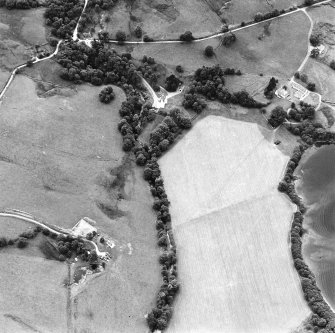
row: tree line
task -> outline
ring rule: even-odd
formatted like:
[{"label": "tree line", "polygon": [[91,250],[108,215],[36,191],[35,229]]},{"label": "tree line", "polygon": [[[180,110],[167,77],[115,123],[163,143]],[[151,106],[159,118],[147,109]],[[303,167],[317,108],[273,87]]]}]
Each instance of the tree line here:
[{"label": "tree line", "polygon": [[290,232],[291,252],[295,268],[300,277],[301,285],[305,300],[306,300],[313,314],[309,320],[309,326],[314,327],[314,332],[331,333],[335,327],[335,316],[329,306],[325,301],[320,290],[317,285],[315,276],[308,266],[304,261],[302,254],[302,238],[304,234],[303,224],[306,208],[301,199],[296,193],[294,172],[298,165],[304,153],[311,145],[303,144],[295,148],[286,169],[284,177],[278,186],[278,190],[288,195],[292,202],[297,205],[298,211],[294,213]]},{"label": "tree line", "polygon": [[231,93],[225,87],[225,75],[242,75],[241,71],[229,68],[224,71],[219,65],[216,65],[211,67],[203,67],[196,70],[192,80],[184,96],[183,105],[186,109],[191,109],[198,113],[200,113],[206,106],[206,102],[198,96],[201,95],[210,100],[218,100],[224,104],[237,104],[243,107],[252,108],[260,108],[266,105],[265,104],[258,102],[251,97],[247,91],[242,91]]}]

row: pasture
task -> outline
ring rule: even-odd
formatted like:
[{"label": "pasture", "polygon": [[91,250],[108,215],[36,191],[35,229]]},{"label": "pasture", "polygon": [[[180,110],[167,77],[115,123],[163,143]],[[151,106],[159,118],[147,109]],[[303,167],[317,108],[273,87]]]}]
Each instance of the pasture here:
[{"label": "pasture", "polygon": [[46,260],[38,257],[30,256],[23,256],[18,253],[3,253],[0,251],[0,260],[3,268],[0,273],[0,278],[2,282],[0,312],[0,326],[2,332],[15,332],[19,333],[30,332],[48,332],[52,333],[67,332],[68,309],[67,308],[67,291],[64,285],[67,278],[67,268],[66,264],[58,262]]},{"label": "pasture", "polygon": [[[230,67],[241,70],[244,73],[269,75],[285,79],[293,75],[300,65],[306,54],[308,33],[310,23],[307,17],[302,13],[295,14],[274,20],[269,23],[263,23],[247,29],[236,32],[237,41],[229,47],[221,46],[221,38],[215,38],[208,40],[199,42],[175,44],[163,44],[159,46],[152,44],[148,44],[125,46],[112,45],[112,47],[122,51],[131,51],[134,58],[138,59],[142,59],[144,55],[149,55],[155,58],[156,61],[165,65],[171,70],[175,69],[176,65],[181,65],[185,70],[185,74],[192,74],[198,67],[220,64],[223,68]],[[211,58],[204,57],[204,48],[210,44],[215,50],[215,56]]]},{"label": "pasture", "polygon": [[291,262],[288,237],[293,209],[289,201],[277,191],[277,185],[281,177],[288,159],[273,145],[274,133],[260,128],[255,124],[241,122],[213,116],[209,116],[197,123],[194,127],[172,150],[162,157],[159,162],[170,202],[174,233],[178,248],[179,268],[179,276],[182,286],[168,332],[230,332],[234,333],[247,332],[287,332],[298,326],[309,313],[309,309],[302,296],[299,279]]},{"label": "pasture", "polygon": [[[107,235],[116,242],[115,254],[108,271],[97,277],[83,289],[77,299],[79,309],[75,313],[75,303],[71,303],[72,314],[71,318],[73,327],[87,327],[84,332],[96,332],[96,325],[101,333],[112,330],[116,332],[145,331],[145,315],[153,305],[155,294],[159,287],[160,278],[154,221],[155,217],[151,207],[152,201],[149,189],[142,177],[142,170],[136,168],[134,162],[125,156],[121,148],[121,137],[116,127],[120,119],[118,111],[126,96],[121,89],[114,87],[116,97],[110,105],[102,104],[99,100],[98,95],[101,88],[88,85],[78,86],[74,89],[58,87],[55,92],[38,96],[39,89],[33,80],[23,75],[18,75],[10,87],[1,105],[2,116],[0,122],[0,157],[1,209],[14,208],[28,212],[49,223],[68,228],[72,227],[79,219],[85,216],[94,219],[100,232]],[[1,297],[11,297],[12,293],[11,289],[3,289],[0,293]],[[27,256],[20,255],[17,266],[24,267]],[[29,72],[33,77],[41,79],[37,74]],[[31,225],[23,223],[25,230]],[[120,310],[114,311],[112,306],[117,306]],[[100,304],[103,296],[105,304]],[[65,332],[62,328],[57,332]],[[24,290],[21,297],[25,297]],[[94,315],[87,315],[88,311]],[[53,313],[50,309],[49,316]]]},{"label": "pasture", "polygon": [[[105,28],[113,37],[117,30],[123,30],[131,39],[135,39],[134,32],[138,25],[142,28],[143,33],[155,39],[162,39],[177,38],[187,30],[191,30],[195,36],[199,37],[219,31],[222,24],[221,18],[214,12],[209,4],[204,1],[198,0],[190,1],[176,0],[172,1],[166,0],[136,0],[131,3],[118,3],[109,12],[103,12],[102,16]],[[110,19],[106,23],[106,16]]]}]

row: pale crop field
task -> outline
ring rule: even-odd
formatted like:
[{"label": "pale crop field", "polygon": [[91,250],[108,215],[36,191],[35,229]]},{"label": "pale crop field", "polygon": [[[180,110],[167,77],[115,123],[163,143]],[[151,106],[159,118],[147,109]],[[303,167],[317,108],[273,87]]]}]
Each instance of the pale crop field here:
[{"label": "pale crop field", "polygon": [[238,333],[255,332],[259,333],[288,332],[297,326],[310,313],[301,293],[299,280],[291,261],[288,236],[293,208],[287,199],[277,192],[276,188],[288,159],[272,143],[272,134],[263,128],[264,137],[256,124],[247,123],[211,116],[202,120],[167,154],[160,161],[165,186],[171,205],[171,210],[174,232],[178,248],[179,268],[179,275],[182,286],[180,295],[177,299],[173,318],[168,332],[225,332]]}]

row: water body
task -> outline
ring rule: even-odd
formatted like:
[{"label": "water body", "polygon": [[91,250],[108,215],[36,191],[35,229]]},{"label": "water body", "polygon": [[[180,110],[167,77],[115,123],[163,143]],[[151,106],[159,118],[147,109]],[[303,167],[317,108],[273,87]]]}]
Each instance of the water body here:
[{"label": "water body", "polygon": [[313,148],[307,152],[298,171],[300,180],[297,184],[297,191],[303,198],[304,202],[308,207],[308,211],[305,218],[304,226],[309,232],[304,236],[303,249],[304,258],[316,276],[318,285],[322,291],[325,298],[332,308],[335,309],[335,145],[318,148]]}]

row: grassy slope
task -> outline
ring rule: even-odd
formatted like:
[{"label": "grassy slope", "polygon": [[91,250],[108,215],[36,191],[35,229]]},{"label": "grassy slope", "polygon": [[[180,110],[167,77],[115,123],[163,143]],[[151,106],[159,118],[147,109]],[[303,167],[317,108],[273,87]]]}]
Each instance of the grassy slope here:
[{"label": "grassy slope", "polygon": [[[84,215],[96,220],[98,228],[117,242],[116,256],[112,261],[108,272],[85,289],[78,297],[77,319],[73,323],[79,327],[88,327],[87,332],[93,332],[98,324],[100,333],[113,328],[116,332],[133,330],[137,332],[145,331],[144,314],[151,308],[159,283],[158,251],[149,189],[142,179],[141,172],[135,168],[133,163],[125,160],[121,147],[121,137],[117,130],[118,110],[125,97],[123,92],[115,86],[116,98],[110,105],[101,104],[98,99],[99,88],[86,85],[77,87],[77,92],[68,89],[64,90],[65,96],[57,95],[47,98],[37,98],[35,90],[35,83],[27,77],[17,75],[1,106],[2,116],[0,123],[1,141],[0,146],[0,154],[5,161],[0,162],[1,207],[21,209],[47,221],[65,227],[71,227]],[[125,184],[115,182],[120,165]],[[95,316],[87,316],[88,308],[92,303],[97,305],[91,310]],[[119,299],[118,312],[113,310],[115,299]],[[102,204],[108,211],[107,215],[97,207]],[[8,291],[3,289],[4,297],[8,297]],[[134,249],[129,253],[130,246]]]},{"label": "grassy slope", "polygon": [[176,239],[179,250],[179,269],[182,286],[169,332],[205,332],[209,330],[216,332],[271,332],[286,332],[299,324],[310,313],[301,293],[299,281],[292,266],[287,237],[290,225],[292,209],[290,204],[278,193],[276,188],[287,159],[271,143],[271,133],[267,133],[268,139],[264,138],[255,125],[214,117],[208,117],[201,121],[168,153],[160,161],[166,188],[171,204],[171,210]]},{"label": "grassy slope", "polygon": [[18,65],[23,63],[30,59],[34,53],[33,48],[36,44],[40,45],[46,43],[43,12],[44,14],[44,9],[16,10],[8,10],[4,8],[0,8],[0,85],[0,89],[6,81],[11,70]]},{"label": "grassy slope", "polygon": [[7,254],[3,255],[0,251],[0,260],[2,268],[0,274],[0,278],[2,282],[0,312],[0,322],[1,332],[39,332],[58,333],[67,331],[67,310],[66,289],[63,285],[67,275],[67,266],[63,263],[55,262],[36,257],[23,257],[19,253],[15,254]]}]

